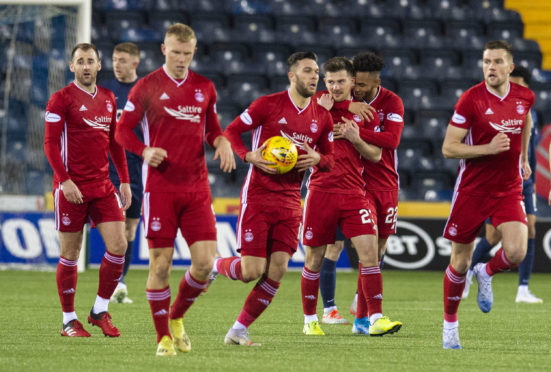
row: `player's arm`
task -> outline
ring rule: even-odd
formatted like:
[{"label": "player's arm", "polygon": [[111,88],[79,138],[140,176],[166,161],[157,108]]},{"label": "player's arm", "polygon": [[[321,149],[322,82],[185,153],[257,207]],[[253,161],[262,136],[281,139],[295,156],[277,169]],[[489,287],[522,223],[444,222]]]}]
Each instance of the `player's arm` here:
[{"label": "player's arm", "polygon": [[348,109],[348,111],[352,113],[360,116],[361,118],[367,122],[371,121],[377,114],[376,109],[370,105],[364,102],[350,102]]},{"label": "player's arm", "polygon": [[530,144],[531,131],[533,123],[532,115],[530,110],[529,110],[525,121],[525,125],[523,129],[522,136],[521,159],[521,163],[523,179],[526,180],[531,176],[532,171],[529,162],[528,155],[528,151]]},{"label": "player's arm", "polygon": [[165,149],[158,147],[149,147],[139,140],[134,131],[135,128],[143,118],[145,112],[144,107],[140,93],[146,94],[147,90],[142,84],[143,80],[140,80],[131,90],[126,104],[122,114],[116,127],[115,139],[126,149],[142,157],[148,166],[158,167],[168,155]]},{"label": "player's arm", "polygon": [[509,150],[510,146],[510,138],[504,133],[500,132],[493,137],[490,143],[479,145],[468,145],[462,142],[469,130],[457,127],[452,124],[450,124],[447,129],[442,148],[443,157],[450,158],[467,159],[476,158],[489,155],[494,155]]},{"label": "player's arm", "polygon": [[110,139],[109,148],[110,154],[120,179],[120,187],[119,189],[124,210],[127,210],[131,206],[132,197],[130,185],[130,181],[126,156],[124,149],[115,139],[115,133],[117,124],[116,119],[117,114],[115,98],[113,94],[112,99],[115,104],[115,108],[113,112],[111,125],[111,129],[109,133],[109,141]]},{"label": "player's arm", "polygon": [[211,99],[207,108],[206,116],[205,137],[208,144],[215,148],[214,160],[220,159],[220,169],[224,172],[228,173],[237,168],[231,145],[227,138],[223,135],[216,111],[216,91],[213,84],[211,90],[211,91]]},{"label": "player's arm", "polygon": [[242,134],[252,130],[260,126],[264,119],[264,117],[269,109],[265,106],[263,107],[264,98],[260,98],[255,101],[242,113],[232,121],[224,131],[224,135],[229,141],[236,154],[245,162],[250,163],[266,173],[273,174],[277,173],[277,169],[268,166],[274,164],[263,159],[262,152],[266,147],[264,144],[250,151],[245,145],[242,139]]},{"label": "player's arm", "polygon": [[340,135],[351,143],[360,154],[361,156],[370,161],[376,163],[381,160],[382,154],[382,148],[365,142],[360,136],[360,128],[354,121],[346,119],[345,117],[341,117],[344,123],[340,125]]},{"label": "player's arm", "polygon": [[45,119],[45,127],[44,150],[49,163],[55,173],[60,181],[62,191],[67,201],[78,204],[83,203],[82,194],[74,182],[70,178],[62,158],[60,144],[66,118],[65,100],[60,93],[56,93],[51,98],[47,105]]},{"label": "player's arm", "polygon": [[333,121],[330,114],[326,112],[327,124],[324,128],[316,145],[319,149],[319,152],[310,147],[306,141],[304,143],[304,150],[307,152],[298,156],[295,167],[299,172],[304,171],[309,168],[315,166],[321,171],[327,171],[331,170],[334,164],[333,124]]}]

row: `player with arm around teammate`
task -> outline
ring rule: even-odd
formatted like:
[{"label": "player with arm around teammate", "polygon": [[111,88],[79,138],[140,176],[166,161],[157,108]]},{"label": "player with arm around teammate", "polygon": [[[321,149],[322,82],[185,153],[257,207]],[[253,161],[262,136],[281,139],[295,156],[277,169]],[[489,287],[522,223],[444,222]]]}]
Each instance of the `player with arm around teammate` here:
[{"label": "player with arm around teammate", "polygon": [[[242,190],[237,232],[237,244],[242,256],[217,259],[215,267],[216,272],[234,280],[249,282],[260,278],[246,300],[243,308],[236,321],[225,337],[225,344],[256,346],[248,337],[248,328],[269,305],[276,294],[291,257],[297,249],[300,223],[302,218],[300,190],[305,170],[316,165],[320,171],[329,171],[333,165],[333,122],[329,113],[312,99],[319,81],[319,69],[316,55],[311,52],[296,52],[288,58],[287,63],[290,86],[289,90],[261,97],[253,102],[246,110],[229,125],[225,132],[237,154],[250,165]],[[299,154],[296,166],[289,173],[277,174],[262,157],[263,142],[276,135],[288,138],[297,146]],[[251,151],[244,145],[241,134],[253,130],[253,139]]]},{"label": "player with arm around teammate", "polygon": [[[126,151],[126,156],[132,194],[132,199],[130,207],[126,210],[125,219],[125,234],[127,241],[127,249],[125,255],[125,261],[122,275],[115,291],[111,297],[111,302],[126,303],[134,302],[128,297],[128,293],[125,278],[132,260],[133,248],[137,226],[139,222],[143,195],[142,176],[142,161],[140,157],[133,153]],[[115,45],[112,57],[115,78],[101,83],[102,86],[110,90],[115,94],[115,98],[117,102],[117,120],[119,120],[131,89],[136,83],[138,79],[137,70],[140,60],[140,51],[136,44],[129,42],[126,42]],[[110,158],[109,167],[109,176],[116,188],[121,182],[120,181],[114,165]],[[134,132],[142,142],[143,140],[143,134],[141,128],[137,127]]]},{"label": "player with arm around teammate", "polygon": [[[157,335],[157,356],[171,356],[176,354],[174,346],[182,352],[190,352],[191,344],[183,325],[184,314],[207,285],[216,252],[216,228],[203,146],[205,141],[216,149],[214,159],[220,158],[220,167],[225,173],[235,169],[235,161],[229,141],[223,136],[216,112],[216,89],[211,81],[189,69],[196,49],[197,38],[193,30],[187,25],[176,23],[168,28],[161,49],[165,57],[165,64],[159,69],[140,79],[131,91],[117,130],[117,138],[126,149],[142,156],[147,167],[143,169],[145,182],[144,199],[144,229],[150,250],[150,267],[146,290]],[[180,282],[177,298],[169,309],[171,297],[169,282],[175,239],[178,227],[189,246],[192,265]],[[133,131],[140,122],[143,126],[145,144],[139,140]]]},{"label": "player with arm around teammate", "polygon": [[[90,337],[78,319],[74,307],[77,279],[77,262],[83,237],[83,228],[90,218],[98,229],[105,243],[106,251],[101,263],[99,273],[99,285],[95,303],[88,317],[88,323],[101,328],[105,336],[118,337],[121,333],[112,323],[108,308],[109,300],[116,287],[123,269],[126,241],[124,235],[124,210],[130,206],[131,196],[127,166],[123,149],[114,139],[116,119],[116,102],[112,92],[96,85],[97,72],[102,68],[97,49],[93,44],[83,43],[75,46],[71,55],[70,69],[75,75],[75,81],[51,96],[46,109],[44,150],[54,173],[54,196],[56,228],[59,232],[60,254],[56,277],[58,290],[63,312],[63,326],[60,335],[71,337]],[[108,177],[108,156],[110,152],[121,180],[120,196]]]},{"label": "player with arm around teammate", "polygon": [[479,287],[477,300],[480,310],[486,313],[492,309],[493,295],[491,283],[494,274],[516,267],[523,260],[526,253],[527,233],[527,221],[522,198],[522,177],[528,178],[531,173],[527,155],[532,122],[530,111],[535,99],[534,93],[527,88],[509,82],[509,75],[514,68],[512,47],[506,41],[491,41],[486,44],[482,56],[484,81],[467,90],[459,99],[445,136],[442,149],[444,157],[461,159],[449,218],[445,226],[444,237],[452,241],[452,251],[449,265],[444,275],[444,310],[443,349],[461,349],[459,338],[457,312],[465,284],[465,278],[472,256],[474,241],[486,218],[490,217],[492,223],[501,234],[503,241],[502,247],[488,263],[475,265],[474,272]]},{"label": "player with arm around teammate", "polygon": [[[332,99],[332,105],[323,105],[329,108],[334,121],[338,126],[339,139],[335,144],[335,164],[331,172],[319,172],[315,168],[308,182],[308,193],[305,200],[303,239],[306,255],[301,281],[302,300],[304,313],[304,333],[308,335],[324,335],[319,325],[316,310],[321,266],[327,244],[334,243],[337,226],[339,226],[346,237],[351,239],[358,253],[360,262],[358,286],[362,287],[365,294],[365,305],[369,308],[371,327],[362,327],[356,332],[378,336],[398,331],[402,324],[382,316],[382,278],[378,262],[377,231],[376,220],[372,213],[369,200],[365,198],[362,157],[374,163],[381,159],[381,148],[364,142],[359,136],[360,128],[366,126],[360,116],[348,112],[354,73],[352,62],[342,57],[333,57],[324,64],[324,80]],[[378,116],[369,124],[374,126],[379,124]],[[320,102],[329,97],[322,95]]]}]

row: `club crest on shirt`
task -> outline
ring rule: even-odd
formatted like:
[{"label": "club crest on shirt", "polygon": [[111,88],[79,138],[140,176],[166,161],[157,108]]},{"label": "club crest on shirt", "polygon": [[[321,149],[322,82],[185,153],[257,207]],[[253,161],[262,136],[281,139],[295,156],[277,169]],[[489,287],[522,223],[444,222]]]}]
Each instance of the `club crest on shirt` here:
[{"label": "club crest on shirt", "polygon": [[312,229],[311,227],[307,227],[307,231],[305,233],[305,237],[307,240],[311,240],[313,237],[313,233],[311,229]]},{"label": "club crest on shirt", "polygon": [[250,229],[246,229],[248,230],[245,230],[244,239],[246,242],[250,242],[254,240],[254,235]]},{"label": "club crest on shirt", "polygon": [[68,215],[69,214],[63,213],[62,220],[63,225],[66,226],[70,225],[71,224],[71,220]]},{"label": "club crest on shirt", "polygon": [[194,97],[198,102],[203,102],[205,98],[201,91],[202,90],[197,89],[195,92]]},{"label": "club crest on shirt", "polygon": [[357,122],[361,122],[363,120],[356,114],[354,115],[353,116],[353,120]]},{"label": "club crest on shirt", "polygon": [[112,113],[113,111],[113,106],[110,100],[106,100],[106,107],[109,113]]},{"label": "club crest on shirt", "polygon": [[153,217],[152,219],[151,226],[151,230],[154,231],[158,231],[160,230],[162,226],[159,217]]},{"label": "club crest on shirt", "polygon": [[318,125],[316,121],[314,119],[310,125],[310,130],[314,133],[316,133],[318,130]]},{"label": "club crest on shirt", "polygon": [[519,104],[516,106],[516,110],[519,115],[523,115],[525,113],[525,109],[523,105]]}]

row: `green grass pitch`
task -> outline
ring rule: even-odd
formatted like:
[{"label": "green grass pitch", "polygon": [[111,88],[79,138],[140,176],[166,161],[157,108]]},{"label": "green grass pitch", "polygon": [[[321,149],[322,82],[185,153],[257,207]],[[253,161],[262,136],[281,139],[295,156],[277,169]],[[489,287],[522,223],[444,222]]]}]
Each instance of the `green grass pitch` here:
[{"label": "green grass pitch", "polygon": [[[358,371],[525,370],[551,370],[551,279],[550,275],[534,274],[531,281],[531,290],[545,301],[543,305],[514,304],[518,275],[514,273],[499,274],[494,280],[495,306],[489,314],[481,313],[476,304],[476,284],[473,285],[470,298],[462,302],[459,313],[462,350],[442,350],[442,272],[426,272],[384,271],[384,313],[394,319],[403,321],[404,325],[398,334],[376,337],[353,335],[349,325],[322,326],[327,336],[306,336],[302,334],[303,319],[300,298],[300,272],[288,272],[271,306],[250,329],[251,340],[263,344],[259,349],[223,345],[224,335],[235,320],[252,285],[234,282],[219,276],[205,296],[200,296],[185,318],[184,323],[192,342],[192,352],[169,358],[155,357],[156,341],[148,303],[145,297],[146,270],[130,270],[127,280],[133,304],[110,304],[114,324],[121,330],[121,338],[105,338],[97,327],[92,327],[85,322],[97,291],[98,270],[91,270],[79,275],[75,310],[92,337],[85,339],[72,339],[60,336],[61,312],[55,281],[55,272],[0,271],[0,371],[322,371]],[[351,321],[348,309],[355,290],[356,274],[343,272],[337,275],[337,302],[343,314]],[[176,270],[172,273],[171,286],[174,299],[183,271]],[[321,297],[317,314],[322,315]]]}]

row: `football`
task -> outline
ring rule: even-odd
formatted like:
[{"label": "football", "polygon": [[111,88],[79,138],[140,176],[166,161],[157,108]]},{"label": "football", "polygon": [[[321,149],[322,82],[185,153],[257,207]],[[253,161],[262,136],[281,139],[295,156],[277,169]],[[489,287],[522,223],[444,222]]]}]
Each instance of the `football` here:
[{"label": "football", "polygon": [[281,136],[275,136],[265,140],[266,147],[262,153],[262,157],[266,160],[275,163],[272,167],[278,171],[278,174],[284,174],[290,171],[296,165],[298,154],[297,149],[294,143],[290,140]]}]

